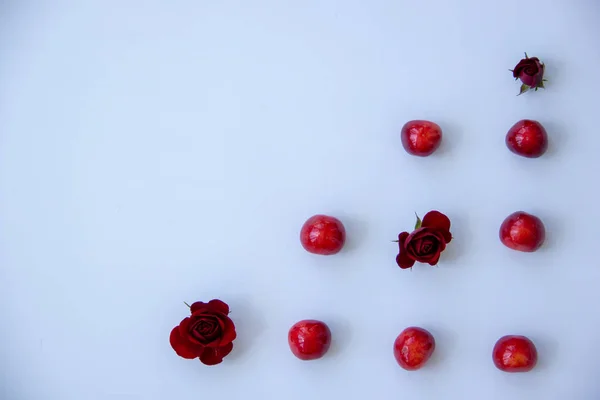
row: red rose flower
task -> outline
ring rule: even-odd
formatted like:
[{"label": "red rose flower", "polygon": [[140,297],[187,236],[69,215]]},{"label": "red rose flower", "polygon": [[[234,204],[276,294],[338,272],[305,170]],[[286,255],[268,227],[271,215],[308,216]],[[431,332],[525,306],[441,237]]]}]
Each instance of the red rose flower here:
[{"label": "red rose flower", "polygon": [[403,269],[411,268],[416,261],[432,265],[436,265],[439,261],[440,255],[452,238],[450,231],[450,221],[447,216],[437,211],[430,211],[424,217],[422,221],[417,217],[417,222],[415,226],[415,230],[411,233],[405,232],[400,233],[398,237],[399,253],[396,259],[398,266]]},{"label": "red rose flower", "polygon": [[545,79],[543,79],[545,67],[536,56],[529,58],[525,52],[525,58],[520,60],[513,70],[512,69],[514,80],[520,79],[522,83],[519,95],[532,88],[537,91],[538,88],[544,88],[544,83]]},{"label": "red rose flower", "polygon": [[233,341],[236,337],[235,323],[228,317],[229,311],[229,306],[220,300],[214,299],[207,303],[195,302],[190,306],[191,316],[184,319],[170,333],[170,344],[178,355],[187,359],[199,358],[204,365],[215,365],[221,363],[224,357],[232,351]]}]

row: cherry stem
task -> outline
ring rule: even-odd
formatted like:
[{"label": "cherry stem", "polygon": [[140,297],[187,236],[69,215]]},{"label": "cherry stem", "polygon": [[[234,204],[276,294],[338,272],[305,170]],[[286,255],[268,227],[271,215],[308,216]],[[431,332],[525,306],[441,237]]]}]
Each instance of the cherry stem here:
[{"label": "cherry stem", "polygon": [[188,303],[184,301],[183,303],[189,308],[191,308],[191,307]]}]

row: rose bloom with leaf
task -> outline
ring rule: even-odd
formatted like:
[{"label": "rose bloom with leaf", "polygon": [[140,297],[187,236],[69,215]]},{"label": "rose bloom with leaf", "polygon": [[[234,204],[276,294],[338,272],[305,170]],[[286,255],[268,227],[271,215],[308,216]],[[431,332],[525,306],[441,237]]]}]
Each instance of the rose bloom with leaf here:
[{"label": "rose bloom with leaf", "polygon": [[511,71],[515,80],[520,80],[522,83],[519,94],[520,95],[532,89],[536,91],[540,88],[545,88],[544,83],[547,79],[544,79],[545,65],[536,57],[529,57],[525,52],[525,58],[521,59]]},{"label": "rose bloom with leaf", "polygon": [[450,221],[448,217],[442,213],[434,210],[427,213],[422,220],[417,216],[417,221],[413,232],[401,232],[398,237],[399,253],[396,259],[398,266],[403,269],[411,268],[416,262],[427,263],[433,266],[437,264],[440,258],[441,253],[445,250],[447,244],[452,240],[452,236],[450,232]]},{"label": "rose bloom with leaf", "polygon": [[181,357],[187,359],[193,359],[198,358],[204,365],[215,365],[221,363],[224,357],[228,355],[233,349],[233,342],[236,337],[236,329],[234,323],[229,317],[229,306],[221,300],[213,299],[207,303],[201,302],[196,302],[189,306],[191,315],[185,318],[170,333],[170,343],[175,352]]}]

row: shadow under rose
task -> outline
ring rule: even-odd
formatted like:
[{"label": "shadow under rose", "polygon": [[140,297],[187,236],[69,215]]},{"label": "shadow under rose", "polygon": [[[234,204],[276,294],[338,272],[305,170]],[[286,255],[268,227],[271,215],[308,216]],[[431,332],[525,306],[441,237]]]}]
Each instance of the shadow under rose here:
[{"label": "shadow under rose", "polygon": [[266,321],[264,316],[246,300],[235,301],[230,303],[230,317],[233,321],[236,327],[237,338],[234,341],[234,346],[232,352],[226,357],[231,361],[236,361],[243,358],[247,352],[251,349],[257,339],[260,338],[266,327]]},{"label": "shadow under rose", "polygon": [[554,58],[549,54],[539,54],[538,56],[544,64],[544,79],[548,80],[544,83],[545,88],[540,90],[554,90],[558,87],[560,89],[563,84],[566,71],[565,62],[559,58]]},{"label": "shadow under rose", "polygon": [[466,247],[468,243],[472,243],[471,237],[467,228],[468,224],[466,218],[453,214],[448,214],[452,224],[450,230],[452,237],[452,241],[447,244],[446,249],[442,252],[438,266],[442,267],[449,266],[455,266],[460,265],[461,257],[468,251]]}]

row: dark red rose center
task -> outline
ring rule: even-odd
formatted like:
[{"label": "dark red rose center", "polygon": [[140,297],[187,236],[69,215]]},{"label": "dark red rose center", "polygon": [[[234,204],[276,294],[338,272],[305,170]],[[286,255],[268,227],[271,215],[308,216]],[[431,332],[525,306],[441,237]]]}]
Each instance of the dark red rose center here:
[{"label": "dark red rose center", "polygon": [[215,317],[211,317],[207,316],[200,319],[194,323],[191,327],[190,332],[191,336],[197,340],[202,342],[213,339],[219,336],[221,330],[219,322]]},{"label": "dark red rose center", "polygon": [[424,240],[421,245],[420,252],[423,253],[427,253],[431,252],[435,245],[431,240]]},{"label": "dark red rose center", "polygon": [[436,253],[439,246],[439,239],[433,236],[428,236],[416,241],[413,246],[416,255],[424,256],[429,254]]},{"label": "dark red rose center", "polygon": [[532,76],[538,73],[539,69],[535,64],[530,64],[532,65],[528,65],[524,70],[524,73],[528,75]]},{"label": "dark red rose center", "polygon": [[197,324],[196,329],[199,333],[206,334],[207,334],[211,332],[215,329],[215,324],[211,321],[206,321],[202,320],[204,321],[200,321],[198,325]]}]

